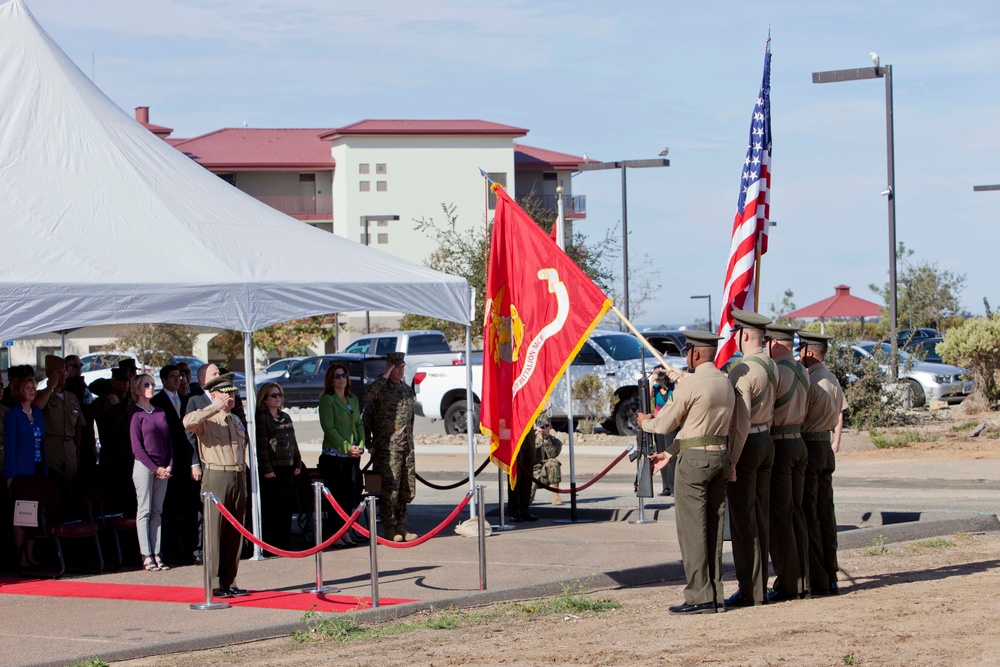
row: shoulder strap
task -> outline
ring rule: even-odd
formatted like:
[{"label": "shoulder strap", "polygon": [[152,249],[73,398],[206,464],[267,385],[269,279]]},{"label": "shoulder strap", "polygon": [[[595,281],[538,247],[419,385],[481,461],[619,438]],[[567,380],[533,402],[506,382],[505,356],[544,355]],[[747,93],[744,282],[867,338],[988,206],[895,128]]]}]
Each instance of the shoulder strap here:
[{"label": "shoulder strap", "polygon": [[[762,367],[766,372],[769,382],[776,393],[778,387],[778,382],[773,360],[769,358],[762,358],[754,355],[745,357],[744,361],[753,361]],[[756,407],[763,399],[763,393],[752,398],[751,407]]]},{"label": "shoulder strap", "polygon": [[798,383],[802,385],[804,389],[808,390],[809,382],[802,369],[801,365],[789,359],[782,359],[777,363],[793,371],[795,380],[784,395],[776,399],[775,404],[776,408],[780,407],[787,403],[794,396]]}]

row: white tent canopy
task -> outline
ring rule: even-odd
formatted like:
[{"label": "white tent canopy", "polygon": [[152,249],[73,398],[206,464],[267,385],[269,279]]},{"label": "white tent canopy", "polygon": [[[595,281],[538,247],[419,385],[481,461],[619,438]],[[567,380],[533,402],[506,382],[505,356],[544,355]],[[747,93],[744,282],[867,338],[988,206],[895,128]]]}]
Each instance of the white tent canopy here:
[{"label": "white tent canopy", "polygon": [[154,322],[208,326],[249,332],[272,324],[306,316],[358,310],[380,310],[421,314],[468,324],[470,292],[466,280],[443,274],[320,230],[290,218],[230,186],[144,128],[105,96],[39,26],[22,0],[11,0],[0,6],[0,218],[3,236],[0,264],[0,338],[4,339],[91,325]]}]

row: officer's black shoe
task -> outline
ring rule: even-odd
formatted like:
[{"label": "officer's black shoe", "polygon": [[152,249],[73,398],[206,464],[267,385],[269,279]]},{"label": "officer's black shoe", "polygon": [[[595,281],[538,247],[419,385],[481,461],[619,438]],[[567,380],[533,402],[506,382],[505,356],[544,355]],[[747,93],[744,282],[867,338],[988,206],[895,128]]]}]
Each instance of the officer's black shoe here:
[{"label": "officer's black shoe", "polygon": [[669,607],[668,611],[672,614],[698,614],[717,613],[717,606],[715,602],[705,602],[707,603],[691,604],[683,604]]},{"label": "officer's black shoe", "polygon": [[518,515],[512,515],[506,518],[511,523],[520,523],[524,521],[525,520],[522,516]]},{"label": "officer's black shoe", "polygon": [[799,599],[800,599],[799,594],[787,594],[773,589],[769,589],[767,595],[768,603],[776,603]]},{"label": "officer's black shoe", "polygon": [[530,522],[534,522],[539,520],[539,517],[535,515],[528,513],[525,514],[521,516],[522,520]]},{"label": "officer's black shoe", "polygon": [[199,566],[203,565],[203,560],[202,556],[198,555],[193,558],[193,564],[197,566]]},{"label": "officer's black shoe", "polygon": [[756,602],[751,599],[744,598],[739,590],[735,592],[735,593],[725,600],[725,607],[746,607],[759,606],[764,604],[764,601]]},{"label": "officer's black shoe", "polygon": [[213,590],[213,598],[228,598],[233,596],[229,589],[218,588]]},{"label": "officer's black shoe", "polygon": [[833,582],[830,586],[830,595],[839,595],[839,588],[837,582]]},{"label": "officer's black shoe", "polygon": [[228,590],[231,596],[246,596],[250,593],[246,590],[238,587],[232,584]]},{"label": "officer's black shoe", "polygon": [[664,489],[657,495],[662,496],[672,496],[673,494],[672,489]]}]

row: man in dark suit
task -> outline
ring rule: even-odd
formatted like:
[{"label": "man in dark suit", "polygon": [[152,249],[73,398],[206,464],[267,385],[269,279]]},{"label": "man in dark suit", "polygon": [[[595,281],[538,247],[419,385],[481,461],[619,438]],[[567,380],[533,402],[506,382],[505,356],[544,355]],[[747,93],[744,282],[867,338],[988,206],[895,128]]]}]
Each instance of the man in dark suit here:
[{"label": "man in dark suit", "polygon": [[[197,437],[194,433],[185,429],[185,437],[192,455],[191,464],[191,473],[193,493],[197,502],[196,519],[196,540],[193,551],[195,564],[202,565],[202,528],[203,524],[201,492],[202,463],[199,457]],[[183,411],[184,415],[208,407],[212,401],[210,395],[202,389],[206,384],[221,375],[218,368],[215,364],[208,363],[199,367],[197,373],[197,382],[190,385],[188,399]]]},{"label": "man in dark suit", "polygon": [[[179,391],[182,379],[178,366],[166,364],[159,372],[162,389],[152,397],[151,404],[162,409],[165,413],[171,438],[175,468],[178,473],[170,478],[164,505],[163,516],[165,543],[173,546],[171,555],[184,562],[199,550],[197,539],[197,514],[199,507],[198,486],[196,479],[201,473],[200,463],[189,442],[182,421],[189,397],[180,395]],[[181,539],[179,544],[169,539],[176,535]]]}]

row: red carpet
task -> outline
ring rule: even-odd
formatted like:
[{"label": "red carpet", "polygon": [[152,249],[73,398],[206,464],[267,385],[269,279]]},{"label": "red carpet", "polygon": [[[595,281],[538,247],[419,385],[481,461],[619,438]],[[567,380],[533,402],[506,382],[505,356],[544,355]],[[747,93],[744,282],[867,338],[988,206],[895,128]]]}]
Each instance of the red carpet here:
[{"label": "red carpet", "polygon": [[[191,604],[205,601],[204,589],[189,587],[101,583],[69,580],[29,580],[0,578],[0,594],[30,595],[54,597],[129,600]],[[371,608],[371,598],[339,595],[320,595],[289,591],[250,591],[249,596],[223,599],[233,607],[251,607],[307,611],[311,609],[321,612],[344,612]],[[380,605],[400,604],[414,600],[381,597]]]}]

